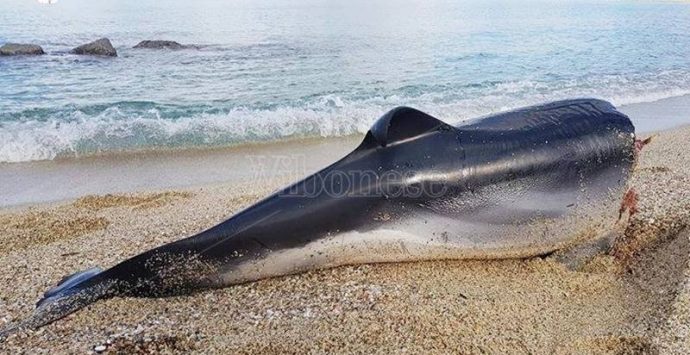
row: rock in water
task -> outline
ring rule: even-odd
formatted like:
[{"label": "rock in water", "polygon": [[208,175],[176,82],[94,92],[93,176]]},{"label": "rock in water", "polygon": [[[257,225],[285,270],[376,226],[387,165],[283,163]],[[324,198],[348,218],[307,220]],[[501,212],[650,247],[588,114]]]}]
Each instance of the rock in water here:
[{"label": "rock in water", "polygon": [[132,48],[158,49],[171,49],[173,50],[186,48],[187,46],[181,44],[175,41],[161,40],[144,40],[139,43]]},{"label": "rock in water", "polygon": [[115,49],[112,45],[109,39],[105,38],[100,39],[80,46],[73,49],[71,52],[75,54],[84,55],[114,56],[117,56],[117,53]]},{"label": "rock in water", "polygon": [[0,48],[0,55],[4,56],[25,55],[40,55],[45,54],[41,46],[32,44],[23,44],[11,43],[7,43]]}]

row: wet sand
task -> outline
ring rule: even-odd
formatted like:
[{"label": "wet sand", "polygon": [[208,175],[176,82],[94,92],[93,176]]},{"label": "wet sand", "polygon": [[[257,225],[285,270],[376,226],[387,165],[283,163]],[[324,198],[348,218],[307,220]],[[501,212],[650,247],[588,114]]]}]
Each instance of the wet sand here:
[{"label": "wet sand", "polygon": [[[631,183],[640,195],[639,210],[610,252],[598,255],[574,270],[559,262],[558,255],[521,260],[424,262],[344,267],[278,278],[185,296],[160,299],[118,298],[99,302],[42,329],[14,334],[0,344],[0,352],[90,352],[97,348],[113,353],[154,352],[321,353],[325,352],[498,353],[688,353],[690,346],[690,231],[690,158],[687,152],[690,127],[662,132],[644,150]],[[88,196],[61,202],[0,210],[0,327],[30,314],[41,294],[68,274],[94,266],[107,267],[150,248],[192,234],[213,225],[275,189],[295,179],[289,174],[181,189],[122,195]]]}]

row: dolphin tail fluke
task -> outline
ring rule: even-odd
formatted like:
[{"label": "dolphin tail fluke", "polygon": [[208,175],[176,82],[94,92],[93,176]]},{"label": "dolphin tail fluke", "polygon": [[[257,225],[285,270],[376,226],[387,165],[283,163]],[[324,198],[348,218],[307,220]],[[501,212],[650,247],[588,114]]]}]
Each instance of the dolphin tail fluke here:
[{"label": "dolphin tail fluke", "polygon": [[101,268],[95,267],[66,276],[54,287],[45,292],[43,298],[37,302],[37,308],[39,308],[43,305],[50,303],[61,297],[61,295],[67,291],[77,288],[81,284],[99,274],[103,271]]},{"label": "dolphin tail fluke", "polygon": [[0,330],[0,341],[9,335],[17,331],[24,329],[34,329],[53,322],[62,318],[100,299],[107,297],[114,283],[110,282],[104,282],[103,278],[97,276],[102,274],[102,269],[98,268],[90,268],[90,269],[70,275],[62,279],[58,285],[45,292],[43,298],[37,302],[36,308],[31,316],[23,320],[13,323],[4,329]]}]

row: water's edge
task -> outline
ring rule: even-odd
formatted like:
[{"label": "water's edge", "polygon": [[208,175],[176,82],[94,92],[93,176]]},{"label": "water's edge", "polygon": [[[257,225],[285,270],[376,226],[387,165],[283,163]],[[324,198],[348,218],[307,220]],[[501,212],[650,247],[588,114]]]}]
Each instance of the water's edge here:
[{"label": "water's edge", "polygon": [[[51,121],[35,122],[18,121],[0,123],[0,168],[7,163],[53,160],[57,161],[101,156],[175,152],[190,150],[204,151],[265,144],[277,144],[287,142],[363,135],[377,117],[396,105],[386,107],[361,109],[344,107],[330,112],[310,111],[306,109],[255,111],[234,111],[229,118],[227,113],[219,116],[188,117],[172,120],[160,118],[133,118],[116,108],[108,107],[105,112],[117,111],[123,118],[115,121],[112,117],[60,122]],[[663,130],[690,121],[689,117],[674,116],[675,112],[663,109],[660,105],[683,105],[690,100],[690,93],[656,100],[635,102],[619,106],[623,112],[629,112],[639,131]],[[474,116],[448,114],[441,109],[425,111],[451,124],[457,124],[466,119],[496,113],[478,108]],[[139,106],[147,103],[137,103],[130,114],[143,110]]]},{"label": "water's edge", "polygon": [[[151,151],[32,162],[0,164],[0,179],[3,183],[3,192],[0,198],[0,207],[25,206],[33,204],[66,200],[89,194],[122,193],[191,187],[222,183],[249,183],[263,179],[280,177],[288,181],[296,180],[325,166],[345,155],[358,145],[362,138],[361,134],[342,137],[293,140],[222,148]],[[646,103],[640,103],[622,106],[618,109],[630,116],[637,129],[638,134],[644,137],[656,131],[672,129],[690,124],[690,95]]]}]

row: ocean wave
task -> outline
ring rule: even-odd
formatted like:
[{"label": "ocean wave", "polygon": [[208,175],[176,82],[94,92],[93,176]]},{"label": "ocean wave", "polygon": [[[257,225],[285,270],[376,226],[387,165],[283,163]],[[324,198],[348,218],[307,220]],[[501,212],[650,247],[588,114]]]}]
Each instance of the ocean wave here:
[{"label": "ocean wave", "polygon": [[257,106],[234,106],[228,103],[216,102],[197,104],[166,104],[147,101],[123,101],[78,107],[38,108],[0,114],[0,162],[20,162],[84,156],[100,153],[165,148],[224,146],[305,137],[332,137],[366,132],[375,119],[394,106],[407,105],[419,108],[448,122],[456,124],[466,119],[522,106],[559,99],[578,97],[597,97],[609,100],[618,105],[654,101],[670,97],[690,95],[690,74],[669,71],[646,75],[621,77],[604,75],[552,82],[533,80],[490,82],[468,85],[405,86],[391,91],[390,95],[340,95],[328,94],[297,100],[292,104]]},{"label": "ocean wave", "polygon": [[139,150],[152,148],[205,147],[219,146],[284,139],[288,138],[341,136],[358,132],[366,132],[370,123],[370,119],[376,110],[342,108],[330,113],[308,109],[282,108],[258,111],[243,109],[234,109],[226,113],[209,114],[205,113],[177,119],[165,119],[158,117],[160,113],[153,109],[139,116],[132,116],[121,120],[122,112],[116,107],[105,110],[96,116],[87,116],[79,111],[68,121],[56,119],[2,122],[0,128],[0,162],[16,162],[53,159],[60,157],[76,157],[106,152]]}]

